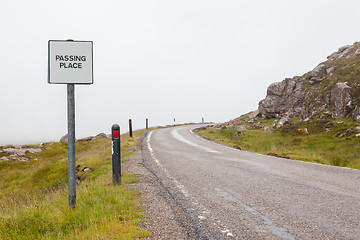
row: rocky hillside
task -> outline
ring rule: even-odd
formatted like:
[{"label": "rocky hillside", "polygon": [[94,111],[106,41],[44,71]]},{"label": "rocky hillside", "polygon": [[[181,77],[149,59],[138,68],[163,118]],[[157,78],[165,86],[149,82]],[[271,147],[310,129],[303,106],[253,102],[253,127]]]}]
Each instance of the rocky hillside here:
[{"label": "rocky hillside", "polygon": [[278,118],[289,117],[300,117],[301,119],[324,118],[330,117],[335,119],[346,118],[352,118],[355,120],[360,120],[360,42],[356,42],[352,45],[342,47],[336,52],[327,57],[328,60],[318,65],[311,71],[303,75],[285,79],[285,80],[271,84],[267,89],[267,94],[265,98],[259,102],[259,111],[262,116],[268,118],[274,117]]}]

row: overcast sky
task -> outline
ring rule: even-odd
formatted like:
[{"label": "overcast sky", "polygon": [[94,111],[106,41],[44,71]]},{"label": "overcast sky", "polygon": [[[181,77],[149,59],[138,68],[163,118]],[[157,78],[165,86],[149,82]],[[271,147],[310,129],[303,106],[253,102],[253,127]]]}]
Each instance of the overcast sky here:
[{"label": "overcast sky", "polygon": [[47,83],[47,62],[48,40],[89,40],[94,42],[94,85],[75,86],[76,110],[76,137],[80,138],[104,132],[109,134],[112,123],[119,123],[123,132],[128,132],[128,119],[132,118],[135,129],[144,128],[147,117],[151,126],[172,124],[175,117],[177,123],[200,122],[202,117],[207,121],[224,122],[256,109],[259,101],[265,97],[268,84],[308,72],[340,47],[360,40],[360,0],[272,0],[180,0],[90,1],[64,0],[60,1],[44,0],[13,0],[0,2],[1,37],[0,42],[0,144],[35,144],[46,141],[58,141],[67,131],[66,85],[51,85]]}]

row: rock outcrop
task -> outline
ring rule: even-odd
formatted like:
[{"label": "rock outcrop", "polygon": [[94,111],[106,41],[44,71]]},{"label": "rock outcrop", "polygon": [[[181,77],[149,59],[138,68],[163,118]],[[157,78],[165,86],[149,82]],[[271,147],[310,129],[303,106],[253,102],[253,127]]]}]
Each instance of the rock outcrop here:
[{"label": "rock outcrop", "polygon": [[338,51],[328,56],[328,61],[323,62],[307,73],[299,77],[289,78],[282,81],[271,84],[267,89],[267,94],[265,98],[259,102],[259,111],[263,117],[274,117],[278,118],[287,117],[300,117],[303,119],[316,117],[321,118],[331,117],[337,119],[351,117],[356,121],[360,121],[360,43],[356,42],[353,45],[340,48]]},{"label": "rock outcrop", "polygon": [[[39,148],[31,148],[19,146],[14,147],[16,148],[11,147],[5,148],[4,147],[1,151],[0,149],[1,159],[0,157],[0,161],[7,161],[11,160],[24,161],[22,162],[29,161],[31,158],[31,154],[35,154],[41,152],[42,150],[40,145]],[[6,156],[2,156],[1,155],[5,155]]]},{"label": "rock outcrop", "polygon": [[[95,136],[91,136],[83,138],[76,140],[77,141],[82,142],[86,141],[90,141],[94,140],[108,138],[112,136],[110,135],[108,135],[104,133],[100,133]],[[67,133],[66,135],[61,138],[63,139],[64,137],[64,142],[65,142],[69,141],[67,139]],[[62,141],[61,139],[60,141]]]}]

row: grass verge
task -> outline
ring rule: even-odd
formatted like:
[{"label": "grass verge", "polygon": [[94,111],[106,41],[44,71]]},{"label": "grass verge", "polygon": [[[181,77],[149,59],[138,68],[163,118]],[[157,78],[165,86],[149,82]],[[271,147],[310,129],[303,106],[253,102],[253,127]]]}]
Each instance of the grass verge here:
[{"label": "grass verge", "polygon": [[242,150],[264,154],[286,158],[330,165],[360,169],[360,138],[355,136],[355,124],[350,122],[327,120],[304,122],[300,124],[286,125],[282,128],[271,131],[265,131],[262,127],[269,125],[273,120],[264,120],[260,123],[260,127],[252,128],[250,127],[246,130],[241,130],[242,134],[234,135],[237,132],[236,127],[227,129],[218,129],[211,127],[199,131],[200,134],[208,138],[216,141]]},{"label": "grass verge", "polygon": [[[129,173],[122,173],[122,185],[116,186],[112,185],[111,148],[111,139],[99,139],[88,142],[76,142],[77,177],[77,201],[75,210],[71,210],[68,205],[67,174],[67,144],[61,143],[46,143],[41,153],[29,155],[32,159],[28,162],[10,161],[0,162],[0,239],[130,239],[146,237],[150,234],[138,228],[138,223],[145,217],[139,207],[138,193],[131,188],[129,184],[136,182],[136,177]],[[144,131],[134,131],[134,137],[130,138],[126,135],[121,135],[121,145],[123,158],[132,153],[124,150],[128,147],[135,145]],[[88,168],[92,171],[83,171]]]}]

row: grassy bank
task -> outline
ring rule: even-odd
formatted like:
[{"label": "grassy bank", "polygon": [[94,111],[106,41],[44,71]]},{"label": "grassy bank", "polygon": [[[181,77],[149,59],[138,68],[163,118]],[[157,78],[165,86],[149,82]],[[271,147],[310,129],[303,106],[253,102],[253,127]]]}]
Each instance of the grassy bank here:
[{"label": "grassy bank", "polygon": [[[34,154],[26,153],[32,159],[28,162],[10,161],[0,162],[0,239],[129,239],[145,237],[149,234],[138,228],[138,224],[144,217],[138,205],[138,194],[128,184],[136,182],[136,177],[126,172],[122,174],[123,185],[117,186],[112,186],[111,147],[111,139],[101,139],[88,142],[76,142],[77,178],[77,201],[75,210],[71,210],[68,206],[67,171],[67,143],[45,143],[41,153]],[[134,131],[134,139],[124,135],[121,136],[121,149],[135,145],[140,138],[143,131]],[[122,151],[123,157],[129,156],[131,152]]]},{"label": "grassy bank", "polygon": [[[199,131],[199,133],[206,137],[228,145],[237,148],[247,151],[293,159],[331,165],[360,169],[360,137],[356,137],[356,125],[354,122],[345,120],[340,121],[332,120],[314,120],[307,122],[295,123],[297,119],[293,119],[293,124],[286,125],[279,129],[276,128],[271,131],[265,131],[263,127],[269,127],[274,121],[274,119],[258,119],[254,124],[250,124],[244,119],[239,118],[229,127],[221,129],[217,129],[212,127]],[[246,125],[248,130],[241,130],[242,134],[234,135],[238,131],[236,127],[241,125]]]}]

